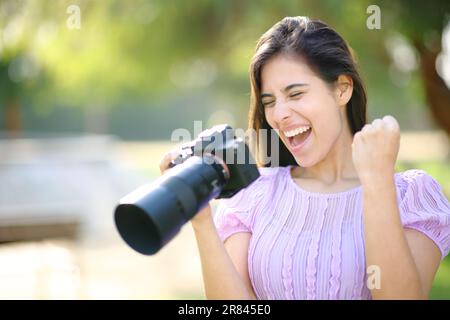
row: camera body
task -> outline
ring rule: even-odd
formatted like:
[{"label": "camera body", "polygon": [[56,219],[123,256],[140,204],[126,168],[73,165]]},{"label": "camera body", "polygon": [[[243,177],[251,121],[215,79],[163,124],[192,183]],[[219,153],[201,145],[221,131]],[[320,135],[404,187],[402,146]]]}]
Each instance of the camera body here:
[{"label": "camera body", "polygon": [[260,176],[259,172],[257,168],[253,157],[247,145],[242,139],[235,136],[233,128],[225,123],[221,125],[217,125],[200,133],[196,139],[180,146],[180,155],[170,163],[169,167],[173,167],[184,162],[192,156],[197,156],[203,158],[206,163],[216,161],[220,164],[227,166],[222,169],[222,174],[226,182],[221,188],[220,193],[214,198],[229,198],[250,184]]},{"label": "camera body", "polygon": [[154,182],[141,187],[122,198],[115,210],[114,217],[116,226],[119,233],[127,244],[137,251],[143,254],[155,254],[179,232],[182,226],[192,218],[214,198],[229,198],[256,180],[260,175],[251,153],[243,140],[235,137],[233,129],[227,125],[220,125],[204,131],[192,142],[182,145],[179,156],[170,163],[171,169]]}]

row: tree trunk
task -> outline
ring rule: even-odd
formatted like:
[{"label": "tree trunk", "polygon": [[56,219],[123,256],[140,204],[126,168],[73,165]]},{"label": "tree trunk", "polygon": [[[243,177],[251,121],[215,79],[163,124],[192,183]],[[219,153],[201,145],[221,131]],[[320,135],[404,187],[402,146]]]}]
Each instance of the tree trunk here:
[{"label": "tree trunk", "polygon": [[6,132],[8,138],[15,138],[19,137],[22,131],[22,120],[20,106],[18,100],[14,99],[8,99],[6,102],[4,112],[5,117],[4,124]]},{"label": "tree trunk", "polygon": [[416,41],[415,46],[419,53],[421,61],[420,67],[425,89],[426,98],[428,106],[435,121],[447,134],[450,138],[450,91],[443,79],[439,75],[436,70],[436,59],[440,51],[440,45],[437,45],[431,50],[422,43],[417,43]]}]

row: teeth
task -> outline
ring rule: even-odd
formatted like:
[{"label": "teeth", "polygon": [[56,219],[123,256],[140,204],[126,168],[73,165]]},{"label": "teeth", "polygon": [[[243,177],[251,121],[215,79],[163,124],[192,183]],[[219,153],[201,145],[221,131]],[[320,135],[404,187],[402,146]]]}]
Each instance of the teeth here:
[{"label": "teeth", "polygon": [[310,129],[312,127],[308,126],[304,126],[288,131],[284,131],[284,133],[286,137],[292,137],[296,135],[304,132]]}]

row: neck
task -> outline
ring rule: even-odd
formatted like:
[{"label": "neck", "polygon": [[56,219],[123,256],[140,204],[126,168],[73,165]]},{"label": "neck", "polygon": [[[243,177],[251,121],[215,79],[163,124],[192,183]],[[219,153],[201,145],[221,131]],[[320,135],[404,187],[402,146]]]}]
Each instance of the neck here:
[{"label": "neck", "polygon": [[302,178],[319,180],[326,184],[332,184],[342,182],[346,180],[351,180],[358,179],[357,173],[352,160],[352,146],[353,137],[348,126],[345,126],[332,148],[325,158],[313,166],[305,168],[297,168],[298,172],[295,176]]}]

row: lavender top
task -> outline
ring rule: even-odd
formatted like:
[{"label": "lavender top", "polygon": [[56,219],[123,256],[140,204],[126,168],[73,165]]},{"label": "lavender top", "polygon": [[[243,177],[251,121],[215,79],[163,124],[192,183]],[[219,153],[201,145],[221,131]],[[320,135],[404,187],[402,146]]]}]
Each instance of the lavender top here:
[{"label": "lavender top", "polygon": [[[365,260],[362,195],[362,186],[338,193],[318,193],[306,191],[296,184],[290,173],[290,167],[260,168],[261,176],[252,184],[229,199],[221,200],[214,216],[214,221],[220,237],[224,241],[231,235],[238,232],[248,232],[252,234],[249,246],[248,259],[249,277],[258,299],[371,299],[370,291],[365,284],[367,279]],[[395,174],[398,204],[403,227],[418,230],[428,236],[440,249],[443,258],[450,252],[450,205],[443,193],[440,186],[432,177],[422,170],[410,170]]]}]

